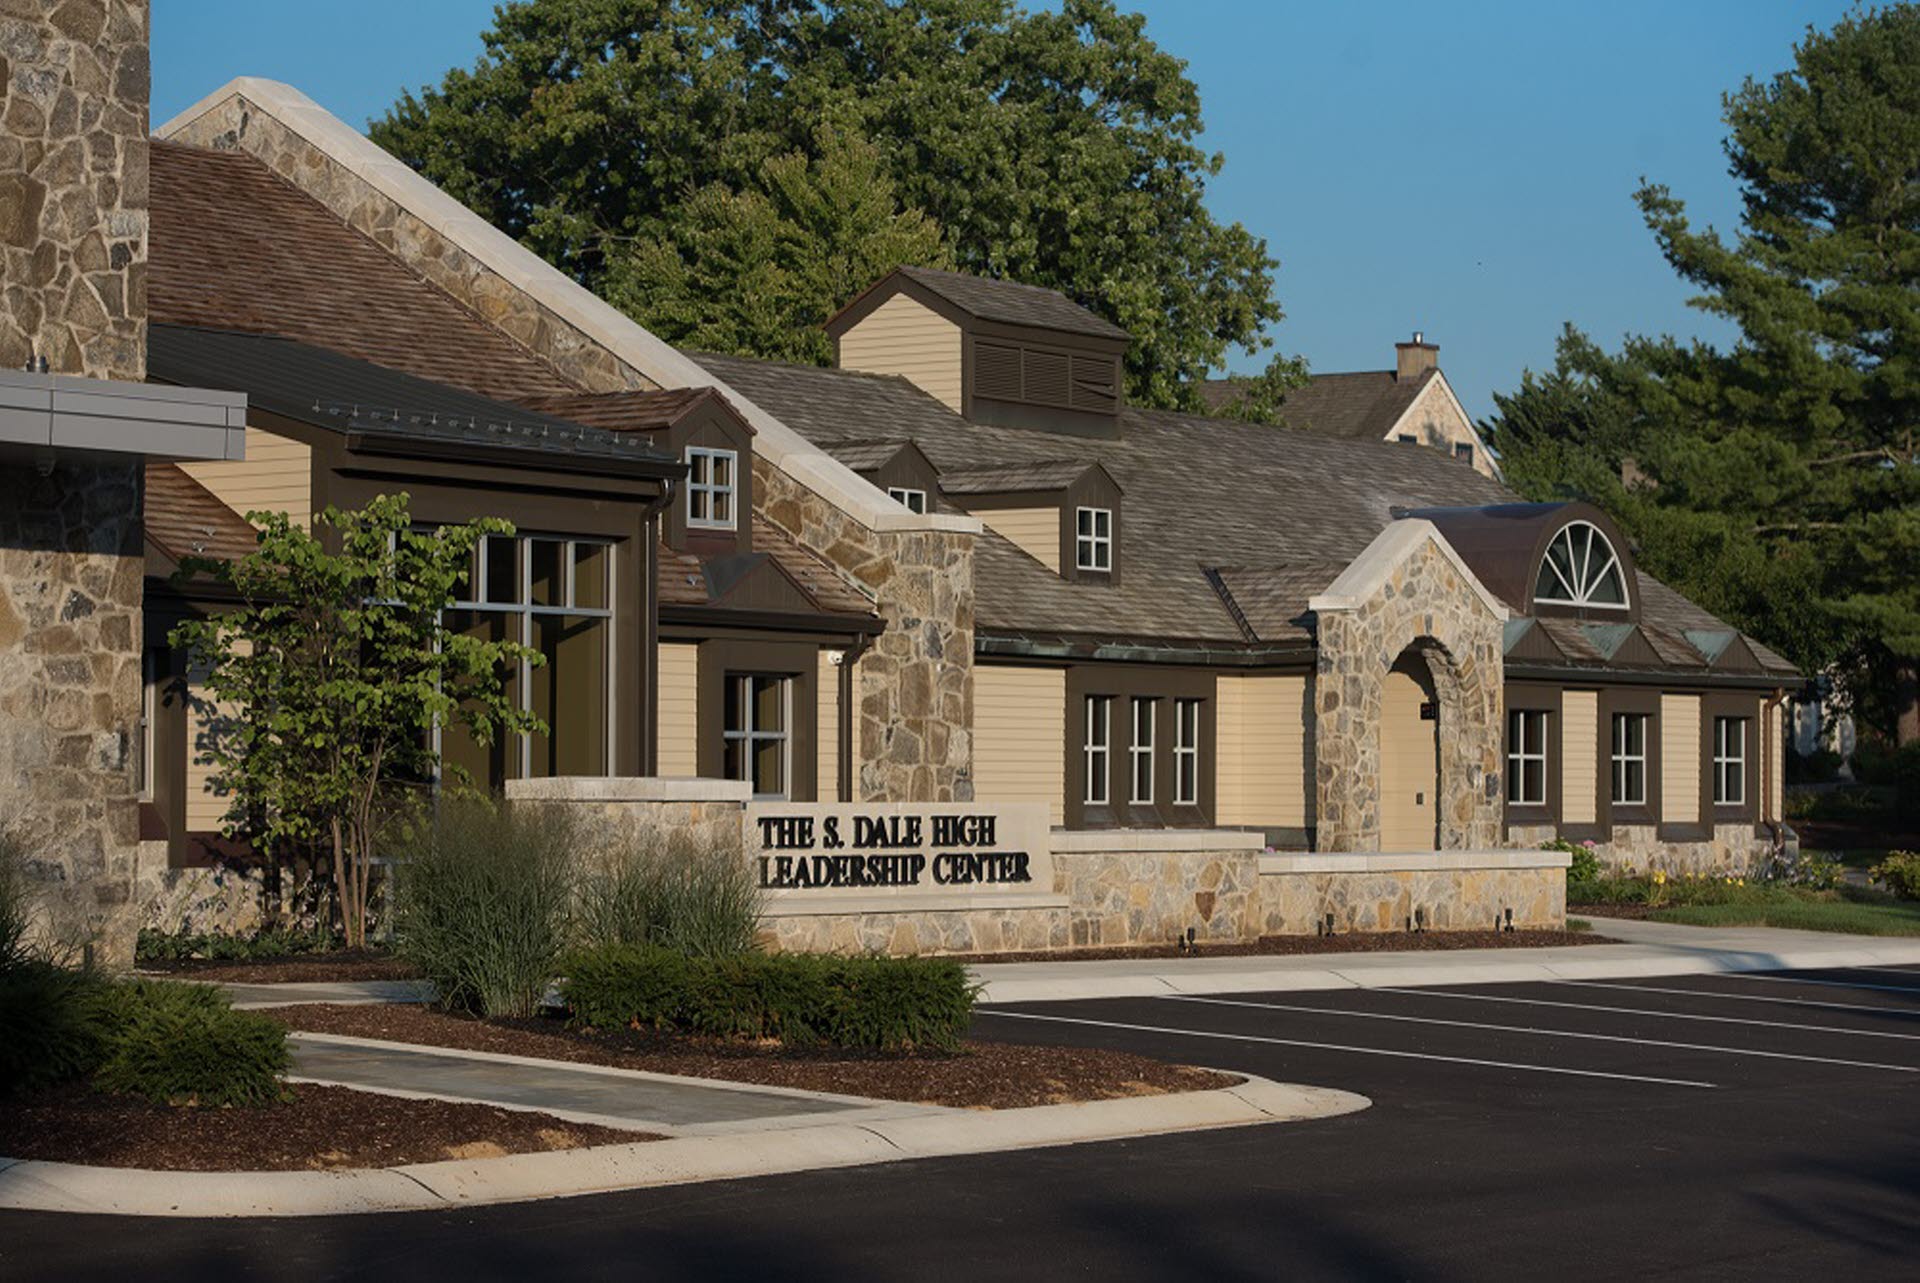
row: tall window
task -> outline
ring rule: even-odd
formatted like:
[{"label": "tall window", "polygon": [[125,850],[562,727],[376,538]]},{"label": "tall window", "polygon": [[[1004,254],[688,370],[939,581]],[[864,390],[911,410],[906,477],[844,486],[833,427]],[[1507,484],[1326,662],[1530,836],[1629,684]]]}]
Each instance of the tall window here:
[{"label": "tall window", "polygon": [[1612,783],[1611,798],[1614,804],[1637,806],[1647,804],[1647,766],[1646,751],[1649,716],[1643,713],[1614,713],[1611,720],[1612,737],[1611,746]]},{"label": "tall window", "polygon": [[1474,462],[1474,446],[1470,443],[1454,443],[1454,454],[1456,458],[1470,465]]},{"label": "tall window", "polygon": [[1151,803],[1154,799],[1154,744],[1157,701],[1151,698],[1134,697],[1131,702],[1132,716],[1132,735],[1129,748],[1130,778],[1130,801],[1139,804]]},{"label": "tall window", "polygon": [[925,490],[903,487],[887,487],[888,496],[915,514],[924,514],[927,509],[927,495]]},{"label": "tall window", "polygon": [[1081,507],[1077,509],[1076,565],[1079,570],[1110,571],[1112,567],[1112,532],[1113,514],[1110,509]]},{"label": "tall window", "polygon": [[788,795],[791,759],[789,733],[792,679],[777,674],[729,674],[726,681],[724,705],[724,769],[726,778],[750,782],[756,797],[779,798]]},{"label": "tall window", "polygon": [[1199,726],[1200,699],[1187,698],[1175,700],[1174,789],[1174,802],[1178,805],[1194,805],[1198,803]]},{"label": "tall window", "polygon": [[1542,560],[1534,592],[1534,601],[1560,605],[1589,606],[1626,609],[1628,602],[1621,563],[1603,533],[1590,522],[1573,521],[1556,534]]},{"label": "tall window", "polygon": [[1507,802],[1518,805],[1543,805],[1546,800],[1546,737],[1548,716],[1545,711],[1516,709],[1509,711],[1507,721]]},{"label": "tall window", "polygon": [[1714,720],[1713,763],[1714,804],[1728,806],[1737,806],[1745,803],[1745,773],[1747,718],[1717,716]]},{"label": "tall window", "polygon": [[689,446],[687,454],[690,471],[688,486],[688,525],[700,528],[734,529],[736,525],[736,506],[738,457],[735,451]]},{"label": "tall window", "polygon": [[490,641],[518,641],[544,655],[544,665],[523,664],[507,675],[508,694],[518,708],[536,715],[549,729],[545,735],[495,736],[493,744],[481,746],[464,726],[454,722],[439,729],[442,759],[468,772],[477,782],[497,784],[509,776],[604,775],[610,770],[612,626],[612,546],[608,541],[536,536],[489,536],[478,544],[472,577],[455,588],[455,601],[445,617],[448,629]]},{"label": "tall window", "polygon": [[1087,804],[1104,805],[1109,801],[1109,770],[1112,696],[1089,696],[1086,701],[1083,753],[1084,786],[1083,799]]}]

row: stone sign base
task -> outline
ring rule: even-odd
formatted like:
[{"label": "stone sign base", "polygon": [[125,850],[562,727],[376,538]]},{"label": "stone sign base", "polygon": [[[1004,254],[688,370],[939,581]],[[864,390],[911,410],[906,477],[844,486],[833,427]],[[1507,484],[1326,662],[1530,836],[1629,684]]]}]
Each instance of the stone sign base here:
[{"label": "stone sign base", "polygon": [[1326,930],[1329,916],[1337,933],[1403,931],[1416,924],[1435,930],[1492,929],[1510,924],[1516,928],[1559,928],[1565,925],[1565,871],[1570,859],[1565,853],[1521,850],[1482,852],[1432,852],[1401,854],[1313,854],[1265,855],[1259,860],[1264,935],[1308,935]]}]

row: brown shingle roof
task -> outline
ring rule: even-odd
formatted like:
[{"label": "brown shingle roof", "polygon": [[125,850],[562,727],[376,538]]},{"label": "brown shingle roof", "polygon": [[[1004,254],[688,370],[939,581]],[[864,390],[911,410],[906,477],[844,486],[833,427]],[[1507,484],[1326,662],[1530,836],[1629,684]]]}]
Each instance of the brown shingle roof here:
[{"label": "brown shingle roof", "polygon": [[405,373],[501,399],[515,401],[574,390],[549,367],[248,154],[197,148],[156,140],[151,145],[151,229],[149,310],[152,321],[289,337]]},{"label": "brown shingle roof", "polygon": [[146,467],[143,522],[146,538],[176,563],[191,555],[234,560],[251,554],[257,546],[257,533],[251,524],[175,464],[150,462]]},{"label": "brown shingle roof", "polygon": [[521,402],[534,409],[577,423],[614,430],[649,432],[669,428],[705,402],[714,401],[727,405],[724,395],[709,386],[657,391],[626,391],[606,393],[574,393],[526,398]]},{"label": "brown shingle roof", "polygon": [[942,472],[939,482],[941,490],[948,494],[987,494],[1001,492],[1049,491],[1065,489],[1096,465],[1086,459],[1055,459],[1026,463],[997,465]]},{"label": "brown shingle roof", "polygon": [[916,283],[971,316],[985,320],[1103,338],[1127,339],[1127,331],[1079,304],[1057,290],[969,274],[917,267],[900,267],[896,274]]},{"label": "brown shingle roof", "polygon": [[[1438,372],[1430,370],[1403,382],[1390,370],[1314,375],[1308,383],[1287,393],[1279,410],[1286,425],[1351,440],[1382,440]],[[1210,407],[1218,411],[1238,398],[1240,379],[1209,379],[1200,386],[1201,394]]]},{"label": "brown shingle roof", "polygon": [[[842,580],[826,562],[775,527],[756,517],[754,523],[754,548],[769,557],[797,585],[821,613],[874,618],[873,603]],[[659,548],[656,579],[662,605],[704,606],[712,603],[702,558],[692,553],[674,551],[663,544]]]}]

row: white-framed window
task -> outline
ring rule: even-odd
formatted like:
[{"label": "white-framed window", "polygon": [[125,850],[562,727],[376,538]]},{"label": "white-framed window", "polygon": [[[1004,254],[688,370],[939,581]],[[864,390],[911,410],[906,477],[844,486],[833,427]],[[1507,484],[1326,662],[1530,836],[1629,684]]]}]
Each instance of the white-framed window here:
[{"label": "white-framed window", "polygon": [[1507,715],[1507,802],[1518,805],[1543,805],[1546,800],[1547,759],[1546,754],[1547,712],[1539,710],[1513,709]]},{"label": "white-framed window", "polygon": [[1614,713],[1611,720],[1611,801],[1619,805],[1641,806],[1647,803],[1647,741],[1649,717],[1646,713]]},{"label": "white-framed window", "polygon": [[1745,803],[1746,747],[1748,719],[1741,717],[1715,717],[1713,728],[1713,797],[1716,805],[1739,806]]},{"label": "white-framed window", "polygon": [[1083,766],[1084,776],[1083,801],[1090,805],[1105,805],[1109,800],[1109,770],[1111,746],[1111,716],[1112,696],[1087,696],[1085,704],[1085,715],[1083,749]]},{"label": "white-framed window", "polygon": [[927,494],[925,490],[903,487],[887,487],[887,494],[892,499],[916,514],[924,514],[927,510]]},{"label": "white-framed window", "polygon": [[1154,799],[1155,740],[1157,699],[1135,696],[1131,701],[1131,738],[1129,747],[1130,801],[1136,804],[1151,804]]},{"label": "white-framed window", "polygon": [[1199,726],[1201,701],[1192,697],[1175,700],[1174,787],[1174,804],[1179,805],[1194,805],[1198,804]]},{"label": "white-framed window", "polygon": [[751,783],[755,798],[783,798],[789,795],[791,759],[791,678],[783,675],[740,673],[727,675],[723,713],[724,777]]},{"label": "white-framed window", "polygon": [[1454,457],[1472,466],[1474,458],[1474,446],[1470,443],[1460,442],[1453,446]]},{"label": "white-framed window", "polygon": [[496,786],[508,776],[606,775],[611,771],[613,730],[614,546],[609,540],[536,535],[492,535],[478,542],[471,577],[454,588],[455,599],[444,616],[448,629],[487,641],[518,641],[545,656],[544,665],[524,661],[508,674],[507,693],[516,708],[534,714],[549,727],[546,735],[495,736],[491,745],[479,745],[464,725],[454,722],[436,726],[436,748],[444,760],[464,768],[477,782]]},{"label": "white-framed window", "polygon": [[1534,601],[1541,603],[1625,610],[1629,605],[1622,564],[1604,534],[1589,521],[1573,521],[1559,531],[1549,545],[1536,578]]},{"label": "white-framed window", "polygon": [[690,527],[713,529],[736,529],[738,454],[731,450],[689,446],[687,450],[689,467],[687,520]]},{"label": "white-framed window", "polygon": [[1076,567],[1081,570],[1109,572],[1112,567],[1112,541],[1113,513],[1110,509],[1081,507],[1076,510]]}]

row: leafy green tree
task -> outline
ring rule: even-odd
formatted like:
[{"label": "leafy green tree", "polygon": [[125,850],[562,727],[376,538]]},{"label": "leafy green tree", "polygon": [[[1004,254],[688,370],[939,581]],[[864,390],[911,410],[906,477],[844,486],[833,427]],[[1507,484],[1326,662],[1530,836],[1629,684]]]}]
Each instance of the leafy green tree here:
[{"label": "leafy green tree", "polygon": [[849,299],[897,265],[949,266],[939,229],[926,215],[899,207],[879,149],[850,132],[821,127],[812,154],[797,150],[765,162],[756,187],[738,192],[717,181],[690,193],[671,219],[655,221],[651,234],[610,257],[602,292],[608,301],[645,321],[664,340],[698,349],[830,365],[834,351],[822,324]]},{"label": "leafy green tree", "polygon": [[[1739,234],[1730,241],[1690,223],[1683,203],[1662,185],[1645,184],[1635,196],[1663,252],[1678,273],[1701,290],[1693,305],[1737,324],[1741,337],[1729,348],[1634,337],[1611,357],[1574,336],[1553,376],[1525,384],[1489,425],[1511,479],[1536,490],[1590,480],[1594,466],[1632,460],[1646,479],[1630,500],[1613,495],[1647,543],[1650,561],[1809,668],[1857,656],[1889,692],[1900,742],[1920,739],[1920,343],[1920,10],[1902,4],[1850,16],[1798,44],[1793,69],[1725,96],[1726,153],[1744,202]],[[1561,427],[1551,425],[1556,401],[1572,413]]]},{"label": "leafy green tree", "polygon": [[482,745],[496,733],[545,732],[538,720],[512,706],[502,679],[510,664],[543,662],[539,653],[517,643],[484,641],[447,628],[442,615],[471,566],[473,547],[483,535],[512,533],[511,525],[493,518],[424,532],[412,528],[405,494],[377,497],[362,511],[325,510],[312,534],[277,512],[248,514],[262,530],[257,550],[234,562],[188,558],[181,573],[209,575],[232,591],[240,604],[226,613],[177,625],[170,639],[208,674],[204,684],[216,715],[198,753],[214,767],[213,784],[233,798],[225,823],[227,834],[267,850],[316,849],[329,853],[345,943],[354,948],[365,943],[368,898],[382,812],[397,786],[436,777],[433,727],[463,722]]},{"label": "leafy green tree", "polygon": [[1275,355],[1258,375],[1232,377],[1233,397],[1212,409],[1214,416],[1259,423],[1284,423],[1285,415],[1282,403],[1287,393],[1308,381],[1309,373],[1304,357]]},{"label": "leafy green tree", "polygon": [[[750,295],[768,269],[746,253],[755,234],[782,236],[755,197],[782,205],[768,167],[798,151],[830,172],[823,125],[860,134],[879,151],[900,206],[932,220],[960,269],[1057,288],[1132,332],[1128,392],[1138,404],[1199,409],[1197,382],[1235,346],[1266,349],[1264,329],[1283,315],[1271,292],[1276,261],[1243,225],[1217,223],[1204,207],[1205,186],[1222,159],[1200,147],[1200,98],[1182,63],[1153,44],[1139,16],[1121,14],[1110,0],[1065,0],[1056,11],[1025,12],[1011,0],[773,0],[719,5],[698,0],[534,0],[498,9],[479,62],[397,102],[370,130],[376,141],[594,290],[625,272],[619,300],[640,322],[676,332],[750,336],[764,331]],[[630,245],[673,247],[685,277],[655,250],[637,266],[616,267]],[[856,230],[837,234],[866,263],[883,255]],[[761,350],[793,356],[788,339]]]}]

